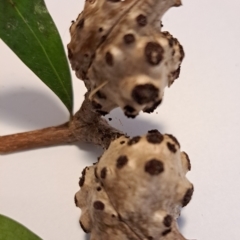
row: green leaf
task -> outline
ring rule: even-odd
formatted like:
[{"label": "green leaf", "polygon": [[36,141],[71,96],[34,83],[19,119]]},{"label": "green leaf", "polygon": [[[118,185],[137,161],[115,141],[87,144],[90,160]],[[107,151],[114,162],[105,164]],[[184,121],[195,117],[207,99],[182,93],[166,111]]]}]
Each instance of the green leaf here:
[{"label": "green leaf", "polygon": [[17,222],[7,217],[0,214],[0,240],[43,240],[25,227]]},{"label": "green leaf", "polygon": [[[0,0],[0,37],[24,63],[61,99],[61,101],[65,104],[71,115],[73,106],[73,99],[71,77],[69,68],[62,42],[57,29],[47,9],[43,0]],[[14,67],[9,62],[9,68],[11,72]]]}]

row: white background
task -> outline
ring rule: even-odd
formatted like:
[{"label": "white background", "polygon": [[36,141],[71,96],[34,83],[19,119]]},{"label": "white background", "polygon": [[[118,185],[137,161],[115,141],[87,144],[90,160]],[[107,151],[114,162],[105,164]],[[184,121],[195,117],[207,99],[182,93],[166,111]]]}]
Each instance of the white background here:
[{"label": "white background", "polygon": [[[164,30],[169,30],[184,46],[186,57],[183,62],[180,78],[165,93],[163,104],[151,115],[142,113],[134,120],[125,118],[120,110],[114,110],[108,117],[114,118],[110,123],[133,136],[143,134],[150,129],[157,128],[164,133],[171,133],[177,137],[181,144],[183,150],[189,154],[192,165],[192,171],[188,173],[188,177],[195,187],[193,199],[189,205],[182,212],[180,223],[181,231],[187,239],[208,240],[240,240],[240,100],[240,2],[236,0],[200,0],[184,0],[182,7],[170,9],[163,18]],[[45,240],[75,240],[86,239],[85,234],[81,231],[78,221],[80,210],[76,208],[73,199],[75,192],[79,190],[78,181],[82,168],[94,162],[101,152],[101,148],[81,143],[70,146],[62,146],[40,149],[0,156],[0,212],[22,223],[40,236]],[[68,120],[68,112],[57,98],[4,44],[0,41],[0,135],[22,132],[60,124]],[[84,1],[74,0],[63,1],[51,0],[46,0],[46,4],[58,28],[65,45],[69,42],[69,31],[70,21],[74,19],[82,9]],[[75,111],[80,107],[85,89],[83,83],[75,78],[73,72],[73,78]]]}]

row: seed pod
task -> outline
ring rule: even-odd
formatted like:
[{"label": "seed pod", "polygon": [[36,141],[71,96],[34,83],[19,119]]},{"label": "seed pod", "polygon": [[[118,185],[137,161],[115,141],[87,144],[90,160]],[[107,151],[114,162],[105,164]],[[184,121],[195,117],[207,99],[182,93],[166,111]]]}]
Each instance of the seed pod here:
[{"label": "seed pod", "polygon": [[76,72],[76,76],[84,80],[91,93],[89,98],[100,106],[101,110],[97,109],[95,111],[108,112],[117,107],[121,107],[126,116],[133,118],[142,110],[149,113],[153,111],[161,103],[164,93],[164,88],[171,85],[179,76],[180,72],[180,65],[184,57],[184,51],[177,39],[167,32],[161,32],[159,19],[171,6],[180,6],[180,0],[175,0],[159,1],[153,0],[145,0],[141,1],[137,0],[120,1],[114,0],[93,0],[86,2],[84,10],[70,28],[71,37],[71,41],[68,45],[69,57],[72,67]]},{"label": "seed pod", "polygon": [[180,151],[180,145],[176,138],[171,135],[163,135],[156,130],[151,130],[147,135],[130,139],[123,136],[113,141],[101,157],[98,163],[88,168],[84,173],[85,181],[80,190],[76,195],[77,206],[81,208],[82,212],[80,221],[84,229],[91,233],[91,239],[159,239],[185,239],[179,232],[177,227],[176,220],[180,213],[181,208],[187,205],[191,199],[193,192],[193,186],[187,179],[185,175],[189,169],[190,160],[185,153]]}]

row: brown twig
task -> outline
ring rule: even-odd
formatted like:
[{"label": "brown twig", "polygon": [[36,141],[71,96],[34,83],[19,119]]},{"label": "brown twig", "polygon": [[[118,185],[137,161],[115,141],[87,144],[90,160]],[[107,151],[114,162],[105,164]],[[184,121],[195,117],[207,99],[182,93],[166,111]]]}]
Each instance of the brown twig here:
[{"label": "brown twig", "polygon": [[59,126],[46,128],[39,130],[9,135],[4,136],[0,137],[0,154],[4,153],[8,153],[18,151],[36,148],[41,147],[50,146],[65,143],[70,143],[76,141],[76,138],[69,129],[68,123],[66,123]]},{"label": "brown twig", "polygon": [[3,136],[0,137],[0,154],[4,154],[19,151],[42,147],[57,145],[61,144],[77,142],[78,141],[87,142],[102,146],[103,148],[107,148],[112,140],[118,137],[123,134],[117,130],[108,125],[105,119],[101,118],[100,114],[96,113],[93,108],[86,95],[86,99],[84,101],[80,110],[76,113],[71,121],[58,126],[45,128],[43,129],[27,132]]}]

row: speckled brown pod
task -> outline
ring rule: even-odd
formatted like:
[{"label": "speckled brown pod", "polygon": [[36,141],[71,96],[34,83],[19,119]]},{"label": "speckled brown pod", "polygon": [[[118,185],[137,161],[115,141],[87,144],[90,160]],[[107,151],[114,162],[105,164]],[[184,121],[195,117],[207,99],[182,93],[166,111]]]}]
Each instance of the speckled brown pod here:
[{"label": "speckled brown pod", "polygon": [[177,227],[176,220],[180,214],[181,208],[186,206],[191,199],[193,192],[193,186],[187,179],[185,175],[190,169],[190,160],[186,153],[180,151],[180,145],[177,140],[171,135],[163,135],[156,130],[151,130],[147,135],[130,139],[123,136],[113,141],[101,157],[98,163],[85,169],[80,180],[81,190],[77,192],[75,197],[77,206],[81,208],[82,212],[80,220],[81,225],[86,232],[91,232],[91,239],[152,239],[184,240],[185,239],[179,232]]},{"label": "speckled brown pod", "polygon": [[72,67],[76,72],[77,77],[83,79],[90,91],[90,99],[98,112],[109,113],[114,107],[121,107],[126,116],[133,118],[142,110],[149,113],[153,111],[161,103],[164,93],[164,88],[171,85],[175,79],[177,79],[180,73],[180,65],[184,57],[184,51],[177,39],[167,32],[161,32],[161,27],[160,20],[163,14],[172,6],[178,6],[182,3],[178,0],[129,0],[121,1],[99,0],[87,1],[83,11],[72,25],[70,29],[71,37],[71,41],[68,45],[69,57]]}]

